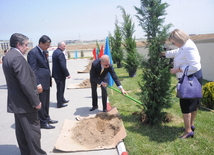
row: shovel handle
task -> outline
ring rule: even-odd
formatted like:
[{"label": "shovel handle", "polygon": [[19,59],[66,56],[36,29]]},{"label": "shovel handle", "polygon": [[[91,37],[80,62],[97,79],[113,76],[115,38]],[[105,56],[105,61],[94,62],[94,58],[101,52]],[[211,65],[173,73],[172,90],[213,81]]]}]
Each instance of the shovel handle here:
[{"label": "shovel handle", "polygon": [[[143,105],[143,103],[137,100],[126,94],[123,94],[123,95],[132,100],[142,105]],[[122,94],[122,92],[108,85],[107,87],[110,88],[119,93]]]}]

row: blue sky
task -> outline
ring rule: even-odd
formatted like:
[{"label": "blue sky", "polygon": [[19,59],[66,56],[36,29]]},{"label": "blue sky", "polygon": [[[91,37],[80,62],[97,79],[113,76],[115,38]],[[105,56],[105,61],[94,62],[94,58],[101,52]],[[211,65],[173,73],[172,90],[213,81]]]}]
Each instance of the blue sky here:
[{"label": "blue sky", "polygon": [[[48,35],[52,39],[52,43],[55,44],[60,41],[65,40],[71,40],[78,39],[82,40],[103,39],[107,37],[109,32],[113,33],[116,15],[120,23],[122,20],[122,11],[116,7],[120,4],[132,18],[135,23],[136,32],[135,33],[136,38],[143,38],[145,33],[138,24],[138,21],[135,16],[136,15],[136,11],[133,6],[140,7],[140,0],[0,0],[0,40],[8,40],[12,34],[18,32],[26,35],[34,42],[34,46],[38,44],[39,38],[44,34]],[[214,0],[162,0],[162,2],[166,2],[170,5],[167,9],[167,14],[165,24],[171,23],[174,25],[171,30],[178,28],[190,34],[199,34],[214,33]]]}]

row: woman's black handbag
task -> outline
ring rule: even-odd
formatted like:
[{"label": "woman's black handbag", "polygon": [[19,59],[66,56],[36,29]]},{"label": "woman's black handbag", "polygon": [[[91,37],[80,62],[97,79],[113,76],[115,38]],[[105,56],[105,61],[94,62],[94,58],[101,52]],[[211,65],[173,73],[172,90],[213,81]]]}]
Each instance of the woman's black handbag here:
[{"label": "woman's black handbag", "polygon": [[198,80],[197,79],[194,75],[194,74],[187,76],[188,67],[189,67],[188,65],[185,69],[183,76],[182,76],[177,85],[177,93],[176,97],[183,99],[189,99],[202,98],[202,87]]}]

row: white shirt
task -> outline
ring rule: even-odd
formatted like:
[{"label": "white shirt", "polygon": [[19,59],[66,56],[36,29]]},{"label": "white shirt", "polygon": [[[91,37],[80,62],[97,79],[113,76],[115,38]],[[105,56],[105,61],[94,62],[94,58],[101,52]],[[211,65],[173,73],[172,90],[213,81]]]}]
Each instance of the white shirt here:
[{"label": "white shirt", "polygon": [[180,68],[183,72],[180,72],[176,73],[177,78],[181,78],[185,69],[188,65],[189,67],[187,75],[189,75],[193,74],[201,69],[200,56],[197,48],[195,44],[192,40],[189,39],[183,46],[177,49],[166,52],[166,58],[174,58],[174,68]]},{"label": "white shirt", "polygon": [[38,46],[37,46],[40,50],[43,55],[43,50]]}]

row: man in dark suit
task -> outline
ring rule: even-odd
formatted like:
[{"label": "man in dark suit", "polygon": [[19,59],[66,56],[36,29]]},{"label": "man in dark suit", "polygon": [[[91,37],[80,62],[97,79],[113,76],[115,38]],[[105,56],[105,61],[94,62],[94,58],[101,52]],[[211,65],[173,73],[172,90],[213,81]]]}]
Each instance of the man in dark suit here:
[{"label": "man in dark suit", "polygon": [[41,128],[48,129],[52,129],[56,127],[49,124],[57,123],[59,121],[52,120],[49,115],[49,109],[50,93],[51,79],[51,75],[49,67],[49,63],[46,54],[47,49],[50,47],[51,40],[48,36],[44,35],[39,39],[39,45],[34,48],[28,53],[27,58],[28,62],[30,65],[35,74],[37,83],[37,87],[39,94],[40,101],[41,101],[43,105],[41,109],[38,113],[39,113],[39,116]]},{"label": "man in dark suit", "polygon": [[121,84],[115,72],[113,67],[110,63],[110,60],[108,55],[103,55],[101,58],[93,61],[90,72],[90,79],[92,95],[92,105],[93,107],[89,110],[92,111],[98,108],[97,100],[98,102],[97,95],[97,85],[98,83],[101,87],[102,96],[103,112],[106,112],[107,110],[107,92],[106,88],[108,84],[109,83],[104,82],[108,72],[109,73],[110,73],[112,77],[116,84],[123,94],[127,94],[126,93]]},{"label": "man in dark suit", "polygon": [[23,55],[24,55],[28,48],[28,37],[18,33],[16,33],[11,36],[10,40],[10,44],[11,48],[6,54],[3,61],[3,69],[8,87],[7,110],[10,113],[14,113],[15,119],[15,124],[16,136],[20,151],[22,155],[27,155],[31,154],[38,155],[46,155],[46,152],[41,149],[40,142],[41,134],[40,129],[40,125],[38,117],[38,109],[40,109],[42,105],[39,99],[37,88],[35,75]]},{"label": "man in dark suit", "polygon": [[52,59],[52,76],[55,80],[57,87],[57,108],[67,107],[66,106],[68,105],[63,103],[68,103],[69,101],[64,98],[65,82],[66,76],[69,80],[70,76],[70,75],[67,68],[66,67],[66,63],[65,54],[62,52],[65,50],[66,46],[67,45],[63,42],[59,42],[58,44],[58,48],[53,52]]}]

